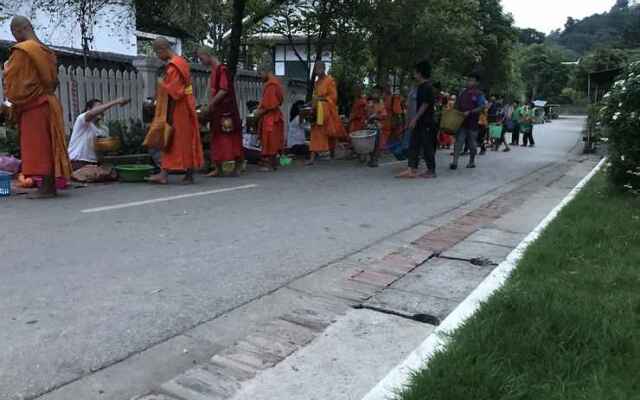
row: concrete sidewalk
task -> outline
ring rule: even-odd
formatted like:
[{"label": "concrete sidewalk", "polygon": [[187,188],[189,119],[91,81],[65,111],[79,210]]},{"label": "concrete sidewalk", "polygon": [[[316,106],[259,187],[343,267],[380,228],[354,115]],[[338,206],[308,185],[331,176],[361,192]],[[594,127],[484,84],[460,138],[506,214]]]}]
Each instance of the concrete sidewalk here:
[{"label": "concrete sidewalk", "polygon": [[[159,386],[151,393],[135,399],[154,400],[283,399],[292,400],[329,399],[334,400],[360,399],[381,379],[433,331],[436,325],[449,314],[538,223],[597,163],[597,158],[577,156],[571,160],[549,166],[492,194],[393,236],[370,247],[294,281],[263,299],[265,313],[272,315],[272,319],[203,362]],[[188,337],[205,340],[214,328],[200,327]],[[66,399],[79,392],[67,391],[44,399]]]}]

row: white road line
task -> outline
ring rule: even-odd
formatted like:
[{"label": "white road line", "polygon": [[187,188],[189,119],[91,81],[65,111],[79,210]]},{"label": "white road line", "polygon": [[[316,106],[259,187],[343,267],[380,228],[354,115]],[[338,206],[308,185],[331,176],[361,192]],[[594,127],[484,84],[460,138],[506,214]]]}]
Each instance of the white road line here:
[{"label": "white road line", "polygon": [[93,213],[120,209],[134,207],[151,204],[171,201],[195,197],[205,196],[215,194],[228,192],[249,189],[257,187],[259,185],[253,184],[226,188],[207,191],[172,196],[141,201],[139,201],[119,204],[82,210],[81,213]]},{"label": "white road line", "polygon": [[381,163],[380,166],[386,166],[395,165],[405,163],[408,161],[391,161],[393,162],[389,162]]},{"label": "white road line", "polygon": [[529,246],[541,235],[544,230],[557,216],[564,207],[573,200],[576,196],[602,167],[607,159],[603,158],[594,169],[577,184],[573,189],[508,256],[461,304],[426,338],[424,342],[407,357],[403,362],[387,374],[362,400],[386,400],[395,398],[394,394],[409,383],[410,378],[413,373],[420,370],[426,366],[435,353],[446,348],[450,335],[464,324],[496,291],[502,287],[515,269]]}]

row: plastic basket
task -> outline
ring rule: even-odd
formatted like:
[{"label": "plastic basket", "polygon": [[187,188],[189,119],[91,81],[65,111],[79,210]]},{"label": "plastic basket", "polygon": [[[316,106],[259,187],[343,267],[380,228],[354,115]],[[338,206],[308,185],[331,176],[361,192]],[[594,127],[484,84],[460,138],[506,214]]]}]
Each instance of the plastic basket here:
[{"label": "plastic basket", "polygon": [[279,157],[279,162],[282,167],[286,167],[292,164],[292,159],[285,155],[283,155]]},{"label": "plastic basket", "polygon": [[125,182],[144,182],[146,177],[150,176],[154,169],[154,167],[150,165],[121,165],[115,167],[119,177],[120,181]]},{"label": "plastic basket", "polygon": [[11,175],[5,172],[0,171],[0,197],[7,197],[11,195]]},{"label": "plastic basket", "polygon": [[489,131],[490,137],[494,139],[497,139],[501,138],[502,134],[503,128],[502,124],[497,123],[493,123],[489,125]]},{"label": "plastic basket", "polygon": [[351,140],[353,148],[355,153],[362,155],[368,154],[372,153],[375,149],[375,144],[377,132],[373,130],[362,130],[351,133]]},{"label": "plastic basket", "polygon": [[449,110],[445,110],[442,112],[440,126],[441,130],[450,133],[455,133],[462,125],[465,119],[465,116],[463,112],[453,109]]}]

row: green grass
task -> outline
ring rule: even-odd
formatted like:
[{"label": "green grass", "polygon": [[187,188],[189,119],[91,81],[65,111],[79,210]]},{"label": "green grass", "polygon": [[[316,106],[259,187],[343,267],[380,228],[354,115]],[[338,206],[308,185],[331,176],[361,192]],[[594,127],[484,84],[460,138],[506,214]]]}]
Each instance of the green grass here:
[{"label": "green grass", "polygon": [[450,345],[431,360],[429,368],[415,374],[409,386],[398,394],[398,400],[495,400],[640,399],[640,199],[618,192],[610,191],[604,175],[599,173],[528,250],[516,271],[504,287],[483,306],[478,313],[453,335]]}]

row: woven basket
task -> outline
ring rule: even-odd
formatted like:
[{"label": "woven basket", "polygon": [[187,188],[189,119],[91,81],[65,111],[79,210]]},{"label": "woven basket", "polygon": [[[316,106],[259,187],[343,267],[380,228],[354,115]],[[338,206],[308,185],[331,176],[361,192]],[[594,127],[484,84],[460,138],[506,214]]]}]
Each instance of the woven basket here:
[{"label": "woven basket", "polygon": [[442,113],[440,127],[441,130],[450,133],[455,133],[462,125],[465,119],[465,116],[463,112],[453,109],[449,110],[444,110]]}]

